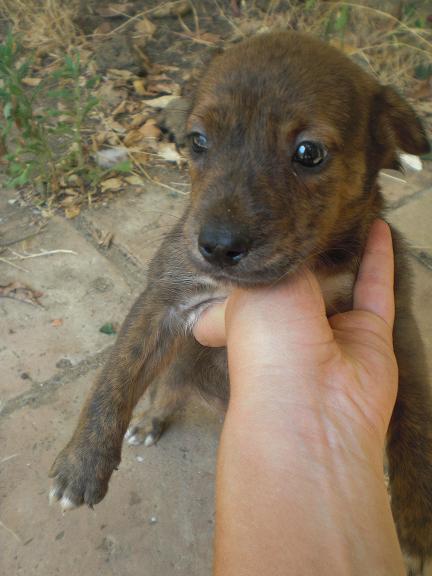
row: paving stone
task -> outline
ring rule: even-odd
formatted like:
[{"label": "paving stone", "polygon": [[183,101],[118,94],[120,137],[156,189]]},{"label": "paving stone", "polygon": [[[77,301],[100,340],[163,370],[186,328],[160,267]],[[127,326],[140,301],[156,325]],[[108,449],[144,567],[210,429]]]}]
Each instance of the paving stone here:
[{"label": "paving stone", "polygon": [[101,233],[113,232],[113,243],[117,246],[141,268],[144,274],[149,261],[159,246],[164,236],[174,225],[183,211],[187,197],[167,190],[149,182],[141,192],[129,192],[113,201],[107,206],[98,207],[84,214],[83,218],[91,229]]},{"label": "paving stone", "polygon": [[26,406],[0,421],[0,506],[1,512],[0,539],[2,552],[0,556],[0,573],[18,576],[42,576],[60,574],[71,576],[86,576],[92,574],[132,576],[166,576],[173,573],[182,576],[210,576],[213,523],[213,499],[216,447],[220,429],[219,418],[200,403],[192,403],[183,415],[176,417],[157,445],[149,448],[124,446],[121,467],[113,476],[108,494],[93,512],[85,508],[62,515],[59,506],[48,507],[49,482],[47,474],[53,459],[69,438],[75,424],[81,404],[95,376],[94,371],[54,391],[50,402],[33,408]]},{"label": "paving stone", "polygon": [[404,173],[397,171],[383,171],[380,175],[379,181],[386,201],[389,206],[396,205],[403,201],[407,200],[411,196],[416,193],[432,186],[432,162],[426,160],[423,164],[423,170],[419,172],[407,171]]},{"label": "paving stone", "polygon": [[[23,244],[13,245],[14,250],[20,253],[36,254],[45,251],[68,249],[76,254],[55,254],[14,262],[27,270],[18,270],[0,261],[1,285],[7,285],[13,282],[20,282],[44,294],[40,299],[43,307],[7,298],[0,298],[0,325],[6,327],[0,334],[0,363],[2,367],[0,398],[2,402],[26,390],[31,382],[41,382],[49,378],[59,370],[75,364],[113,343],[113,338],[98,331],[107,322],[121,322],[131,304],[133,297],[122,276],[110,262],[90,244],[66,220],[56,217],[49,221],[44,232]],[[11,252],[4,252],[3,257],[11,257]]]},{"label": "paving stone", "polygon": [[394,210],[388,212],[388,220],[395,225],[405,236],[410,243],[414,251],[425,259],[432,259],[432,237],[431,233],[432,217],[432,187],[430,189],[418,195],[409,202]]},{"label": "paving stone", "polygon": [[413,294],[413,307],[414,313],[418,322],[426,350],[426,355],[429,365],[430,382],[432,386],[432,295],[432,271],[412,257],[411,264],[413,272],[413,283],[414,287]]}]

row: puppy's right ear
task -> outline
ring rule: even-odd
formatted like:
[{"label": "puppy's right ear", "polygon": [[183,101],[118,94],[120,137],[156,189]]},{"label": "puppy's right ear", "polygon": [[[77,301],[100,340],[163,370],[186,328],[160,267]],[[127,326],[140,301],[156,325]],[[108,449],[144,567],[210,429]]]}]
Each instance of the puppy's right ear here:
[{"label": "puppy's right ear", "polygon": [[375,97],[372,129],[375,142],[379,150],[383,164],[380,168],[393,168],[398,162],[398,151],[403,151],[417,156],[428,153],[431,149],[422,124],[412,107],[390,86],[383,86]]}]

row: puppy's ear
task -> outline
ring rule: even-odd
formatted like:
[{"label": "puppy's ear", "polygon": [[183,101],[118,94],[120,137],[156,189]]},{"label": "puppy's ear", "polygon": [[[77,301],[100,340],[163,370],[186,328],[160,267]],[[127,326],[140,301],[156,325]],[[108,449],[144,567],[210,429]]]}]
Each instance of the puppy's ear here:
[{"label": "puppy's ear", "polygon": [[410,154],[417,155],[427,154],[430,150],[430,145],[421,122],[409,104],[390,86],[383,86],[375,98],[372,130],[374,135],[374,139],[380,150],[385,167],[393,167],[397,161],[397,150],[401,150]]}]

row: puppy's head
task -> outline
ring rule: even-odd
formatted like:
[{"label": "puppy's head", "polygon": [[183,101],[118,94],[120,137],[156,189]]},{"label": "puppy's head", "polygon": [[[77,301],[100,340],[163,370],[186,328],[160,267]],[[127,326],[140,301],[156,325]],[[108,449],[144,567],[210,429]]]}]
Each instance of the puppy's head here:
[{"label": "puppy's head", "polygon": [[340,52],[316,39],[290,32],[279,32],[256,37],[232,48],[214,59],[198,88],[187,126],[192,187],[191,206],[185,230],[191,258],[197,267],[218,279],[243,284],[269,283],[304,262],[315,263],[321,259],[350,252],[350,248],[380,209],[380,197],[375,181],[380,168],[397,166],[398,150],[420,155],[430,149],[421,125],[410,106],[391,88],[383,87]]}]

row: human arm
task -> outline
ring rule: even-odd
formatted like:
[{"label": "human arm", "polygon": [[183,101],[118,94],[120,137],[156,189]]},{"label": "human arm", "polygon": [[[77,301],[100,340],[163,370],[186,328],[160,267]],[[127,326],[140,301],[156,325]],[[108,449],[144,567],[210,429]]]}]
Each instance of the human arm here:
[{"label": "human arm", "polygon": [[195,330],[197,339],[208,345],[227,345],[231,388],[231,398],[222,434],[218,460],[216,498],[215,576],[278,574],[327,575],[368,574],[392,576],[404,574],[402,558],[392,519],[382,471],[385,436],[396,395],[397,369],[392,346],[393,302],[393,263],[390,230],[381,220],[372,227],[355,288],[353,311],[326,319],[323,300],[316,278],[306,271],[272,288],[235,291],[224,308],[216,307],[205,314]]}]

